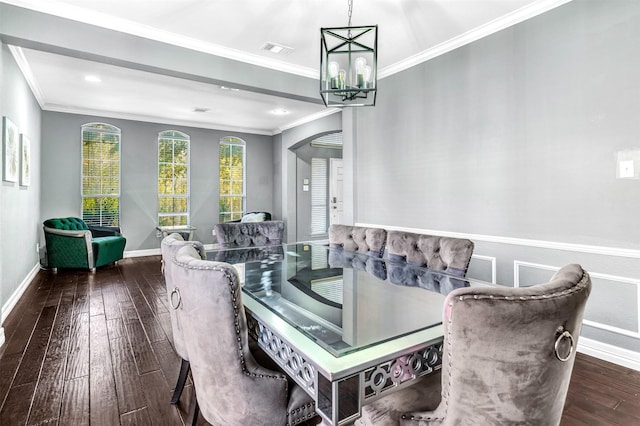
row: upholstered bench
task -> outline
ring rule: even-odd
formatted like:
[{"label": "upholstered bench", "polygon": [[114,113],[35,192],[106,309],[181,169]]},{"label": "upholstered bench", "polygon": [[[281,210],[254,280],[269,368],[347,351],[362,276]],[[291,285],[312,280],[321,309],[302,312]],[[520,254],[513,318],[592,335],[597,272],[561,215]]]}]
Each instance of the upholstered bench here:
[{"label": "upholstered bench", "polygon": [[115,262],[123,258],[123,254],[127,239],[121,235],[119,227],[106,227],[88,226],[82,219],[74,217],[66,218],[52,218],[43,222],[47,254],[47,265],[55,270],[59,268],[80,268],[94,270],[98,267]]},{"label": "upholstered bench", "polygon": [[444,295],[448,294],[455,289],[469,286],[469,283],[463,278],[458,278],[448,274],[441,273],[438,271],[430,271],[420,267],[414,266],[405,262],[386,262],[389,278],[389,282],[396,285],[422,288],[434,292],[438,292]]},{"label": "upholstered bench", "polygon": [[329,248],[328,263],[330,268],[345,268],[365,271],[381,280],[386,280],[387,274],[385,263],[382,259],[364,254],[346,251],[341,249]]},{"label": "upholstered bench", "polygon": [[216,224],[214,228],[218,243],[221,248],[230,247],[240,247],[261,246],[282,244],[284,229],[284,222],[279,220],[273,220],[269,221],[236,223],[230,222]]},{"label": "upholstered bench", "polygon": [[405,261],[412,265],[424,267],[438,271],[442,271],[458,276],[465,277],[474,248],[474,243],[467,239],[454,238],[412,233],[400,231],[389,231],[387,237],[387,258],[392,261]]},{"label": "upholstered bench", "polygon": [[346,251],[359,253],[377,257],[383,257],[387,235],[386,229],[376,228],[370,228],[337,224],[332,224],[329,229],[329,246],[332,248],[341,248]]}]

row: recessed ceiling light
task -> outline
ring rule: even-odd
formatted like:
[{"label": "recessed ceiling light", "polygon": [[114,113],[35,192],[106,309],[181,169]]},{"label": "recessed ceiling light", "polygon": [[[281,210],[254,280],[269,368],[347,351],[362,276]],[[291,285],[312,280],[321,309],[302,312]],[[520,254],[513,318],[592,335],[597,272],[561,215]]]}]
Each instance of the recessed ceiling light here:
[{"label": "recessed ceiling light", "polygon": [[93,83],[99,83],[102,81],[100,77],[93,75],[88,75],[84,77],[85,81]]},{"label": "recessed ceiling light", "polygon": [[275,109],[270,111],[272,114],[277,115],[285,115],[289,114],[289,111],[283,108],[277,108]]},{"label": "recessed ceiling light", "polygon": [[292,47],[285,46],[280,44],[271,42],[267,42],[262,46],[262,50],[265,50],[275,54],[281,54],[286,55],[290,53],[294,50]]}]

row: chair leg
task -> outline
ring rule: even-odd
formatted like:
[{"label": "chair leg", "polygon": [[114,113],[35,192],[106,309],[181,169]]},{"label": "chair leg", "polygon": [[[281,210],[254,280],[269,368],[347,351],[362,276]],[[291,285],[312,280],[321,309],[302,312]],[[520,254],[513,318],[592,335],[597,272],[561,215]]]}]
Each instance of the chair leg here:
[{"label": "chair leg", "polygon": [[188,360],[182,359],[180,371],[177,382],[175,388],[173,396],[170,402],[172,404],[176,404],[179,400],[185,385],[188,375],[190,368],[190,364]]},{"label": "chair leg", "polygon": [[197,399],[197,397],[195,391],[195,387],[194,387],[192,395],[192,400],[190,405],[190,409],[186,424],[192,426],[196,426],[197,421],[199,414],[199,405]]}]

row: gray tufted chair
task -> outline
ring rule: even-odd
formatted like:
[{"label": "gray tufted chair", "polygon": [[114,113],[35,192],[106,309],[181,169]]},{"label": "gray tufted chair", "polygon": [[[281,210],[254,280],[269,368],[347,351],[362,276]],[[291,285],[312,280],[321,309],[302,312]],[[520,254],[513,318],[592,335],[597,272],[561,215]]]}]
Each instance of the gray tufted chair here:
[{"label": "gray tufted chair", "polygon": [[397,263],[388,261],[387,266],[389,277],[389,281],[393,284],[403,286],[419,287],[429,291],[438,292],[444,295],[448,295],[452,291],[458,288],[469,286],[469,283],[463,278],[456,277],[436,271],[432,271],[419,267],[408,264],[405,262]]},{"label": "gray tufted chair", "polygon": [[345,268],[365,271],[381,280],[387,280],[387,272],[385,262],[381,259],[358,253],[350,252],[339,249],[329,248],[328,263],[330,268]]},{"label": "gray tufted chair", "polygon": [[270,220],[272,221],[238,223],[230,222],[216,224],[215,227],[216,236],[218,243],[221,248],[233,247],[244,247],[274,245],[281,244],[283,239],[284,229],[284,222],[280,220]]},{"label": "gray tufted chair", "polygon": [[524,288],[511,288],[499,286],[473,287],[458,289],[449,294],[445,301],[443,313],[444,337],[441,381],[437,375],[381,399],[363,407],[362,417],[356,421],[355,425],[409,425],[416,426],[439,425],[529,425],[550,426],[559,425],[570,380],[585,307],[591,288],[590,276],[578,265],[572,264],[561,268],[548,283]]},{"label": "gray tufted chair", "polygon": [[[172,292],[175,286],[173,275],[173,264],[172,259],[180,248],[186,245],[194,247],[203,259],[205,256],[204,246],[199,242],[195,241],[185,241],[179,233],[173,233],[164,238],[161,243],[162,263],[162,270],[165,280],[168,298],[171,298]],[[182,326],[178,317],[176,310],[170,309],[170,313],[172,328],[173,341],[175,350],[182,360],[180,370],[174,392],[171,400],[171,404],[176,404],[179,400],[186,382],[190,367],[187,353],[183,338]],[[174,302],[170,299],[169,304]]]},{"label": "gray tufted chair", "polygon": [[178,308],[182,322],[185,342],[188,354],[199,406],[205,419],[211,424],[228,426],[241,425],[295,425],[315,417],[315,404],[303,389],[292,382],[282,373],[270,370],[257,363],[249,349],[248,332],[239,279],[236,270],[227,263],[202,260],[194,248],[187,246],[180,249],[174,259],[175,282],[180,298]]},{"label": "gray tufted chair", "polygon": [[411,233],[399,231],[389,231],[387,237],[387,257],[393,261],[405,261],[410,264],[448,273],[459,276],[465,277],[474,248],[473,242],[467,239],[444,237]]},{"label": "gray tufted chair", "polygon": [[387,236],[386,230],[378,228],[370,228],[336,224],[332,224],[329,229],[329,246],[333,248],[341,248],[347,251],[370,255],[376,257],[382,257],[384,253]]}]

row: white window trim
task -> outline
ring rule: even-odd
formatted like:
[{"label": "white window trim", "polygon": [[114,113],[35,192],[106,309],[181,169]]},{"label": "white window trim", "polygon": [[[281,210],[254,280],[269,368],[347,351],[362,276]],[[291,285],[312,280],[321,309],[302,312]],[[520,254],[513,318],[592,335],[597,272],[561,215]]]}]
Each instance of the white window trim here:
[{"label": "white window trim", "polygon": [[[183,140],[187,142],[187,191],[184,197],[186,197],[187,213],[163,213],[159,212],[160,205],[157,206],[158,222],[159,223],[161,217],[178,216],[186,216],[188,226],[190,223],[190,199],[191,201],[190,192],[190,171],[191,173],[190,161],[191,149],[190,136],[183,132],[176,130],[165,130],[158,133],[157,146],[157,176],[156,174],[157,192],[158,198],[169,197],[177,198],[178,197],[182,197],[182,195],[172,194],[160,194],[159,186],[160,160],[160,142],[164,133],[174,132],[180,134],[182,138],[172,137],[169,138],[173,140]],[[170,164],[176,164],[174,161]],[[175,156],[172,157],[175,161]]]},{"label": "white window trim", "polygon": [[[226,136],[221,138],[220,137],[219,146],[224,144],[229,145],[237,145],[243,147],[243,156],[242,160],[243,172],[243,191],[242,195],[237,194],[229,195],[224,195],[220,193],[220,187],[218,192],[219,194],[219,199],[225,198],[238,197],[242,198],[242,209],[241,213],[244,214],[246,213],[246,199],[247,177],[246,157],[247,153],[247,146],[246,142],[241,138],[234,136]],[[218,150],[218,165],[220,166],[219,148]],[[220,181],[220,171],[219,169],[218,180],[218,184]],[[240,142],[232,141],[228,140],[230,139],[234,139]],[[217,215],[220,216],[220,210]]]},{"label": "white window trim", "polygon": [[[80,191],[81,200],[79,217],[84,218],[83,202],[84,198],[93,197],[105,197],[109,196],[118,198],[118,222],[120,227],[122,227],[121,204],[122,167],[122,130],[118,127],[108,123],[102,122],[92,122],[81,125],[80,145]],[[84,133],[85,129],[94,129],[103,133],[110,133],[118,135],[118,189],[117,194],[83,194],[83,180],[84,176],[83,171],[83,165],[84,159],[82,145],[84,141]],[[111,131],[103,129],[96,128],[95,125],[100,125],[107,126],[115,130]],[[101,211],[100,223],[102,224],[102,209]]]}]

